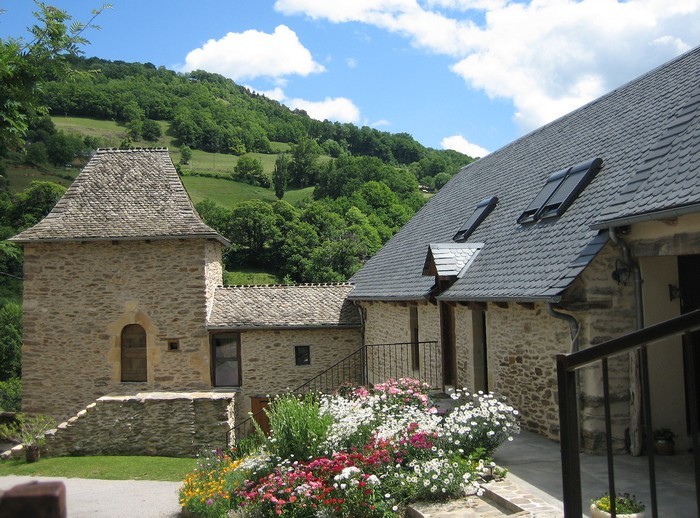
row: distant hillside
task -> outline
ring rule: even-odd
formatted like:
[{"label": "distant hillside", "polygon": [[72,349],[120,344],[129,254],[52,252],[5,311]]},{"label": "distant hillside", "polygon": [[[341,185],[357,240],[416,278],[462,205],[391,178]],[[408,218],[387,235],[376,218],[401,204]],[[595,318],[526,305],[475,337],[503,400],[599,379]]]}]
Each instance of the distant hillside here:
[{"label": "distant hillside", "polygon": [[335,158],[344,153],[354,156],[369,156],[378,158],[388,164],[409,167],[421,184],[431,187],[437,174],[453,176],[458,169],[471,161],[470,157],[454,151],[427,148],[405,133],[393,134],[351,124],[314,120],[301,110],[291,110],[278,102],[257,94],[222,76],[201,71],[181,74],[149,64],[114,62],[93,58],[71,58],[72,65],[80,72],[68,81],[60,80],[48,82],[44,87],[44,99],[54,117],[69,116],[115,121],[134,142],[148,141],[158,129],[153,125],[153,121],[168,122],[166,135],[172,138],[176,147],[187,146],[192,149],[229,155],[242,155],[246,153],[276,154],[281,150],[273,143],[296,144],[306,138],[312,139],[320,146],[322,153]]}]

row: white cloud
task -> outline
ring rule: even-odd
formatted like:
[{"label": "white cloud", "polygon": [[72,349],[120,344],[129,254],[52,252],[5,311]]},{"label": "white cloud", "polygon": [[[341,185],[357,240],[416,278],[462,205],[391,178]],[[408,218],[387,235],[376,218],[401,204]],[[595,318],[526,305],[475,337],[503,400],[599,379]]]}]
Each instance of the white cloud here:
[{"label": "white cloud", "polygon": [[376,128],[379,127],[384,127],[391,126],[391,122],[389,120],[385,119],[380,119],[376,121],[369,124],[369,126]]},{"label": "white cloud", "polygon": [[360,120],[360,111],[354,103],[349,99],[343,97],[331,98],[326,97],[323,101],[314,102],[302,99],[289,99],[283,103],[293,109],[300,109],[305,111],[311,117],[318,120],[328,120],[346,123],[355,123]]},{"label": "white cloud", "polygon": [[484,91],[489,97],[510,99],[515,107],[514,120],[525,130],[533,129],[589,101],[690,48],[700,41],[700,3],[696,0],[532,0],[528,2],[508,0],[357,0],[350,2],[329,2],[325,0],[277,0],[275,8],[286,15],[303,14],[315,19],[326,19],[334,23],[353,22],[365,23],[407,37],[415,47],[454,58],[451,69],[472,87]]},{"label": "white cloud", "polygon": [[301,44],[295,32],[283,25],[279,25],[272,34],[251,30],[240,33],[229,33],[219,40],[210,39],[200,48],[191,51],[186,55],[183,71],[201,69],[220,74],[237,81],[261,77],[279,78],[291,75],[305,76],[325,71],[324,67],[314,60],[309,50]]},{"label": "white cloud", "polygon": [[482,157],[490,153],[488,150],[476,144],[470,142],[461,135],[453,135],[442,139],[441,143],[442,149],[451,149],[465,154],[473,158]]},{"label": "white cloud", "polygon": [[282,88],[278,87],[271,90],[259,90],[250,86],[245,86],[250,90],[279,102],[294,110],[295,109],[303,110],[312,118],[323,121],[328,120],[346,123],[357,123],[360,119],[360,110],[351,100],[343,97],[331,98],[327,97],[322,101],[311,101],[299,98],[288,99]]},{"label": "white cloud", "polygon": [[250,90],[255,92],[275,101],[282,102],[286,99],[286,95],[281,87],[276,87],[271,90],[258,90],[250,86],[245,86]]},{"label": "white cloud", "polygon": [[358,65],[358,60],[355,58],[347,58],[346,60],[346,64],[348,67],[349,68],[353,69],[357,67]]}]

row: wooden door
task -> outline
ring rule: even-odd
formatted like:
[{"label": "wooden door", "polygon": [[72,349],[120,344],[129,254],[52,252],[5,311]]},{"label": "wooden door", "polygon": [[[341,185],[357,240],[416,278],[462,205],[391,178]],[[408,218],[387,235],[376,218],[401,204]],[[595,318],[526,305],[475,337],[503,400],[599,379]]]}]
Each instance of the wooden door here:
[{"label": "wooden door", "polygon": [[257,396],[251,397],[251,408],[254,419],[267,437],[270,432],[270,425],[268,415],[263,411],[269,406],[269,398],[262,396]]},{"label": "wooden door", "polygon": [[147,339],[145,330],[139,324],[132,324],[124,327],[121,336],[121,381],[126,382],[143,382],[147,381]]}]

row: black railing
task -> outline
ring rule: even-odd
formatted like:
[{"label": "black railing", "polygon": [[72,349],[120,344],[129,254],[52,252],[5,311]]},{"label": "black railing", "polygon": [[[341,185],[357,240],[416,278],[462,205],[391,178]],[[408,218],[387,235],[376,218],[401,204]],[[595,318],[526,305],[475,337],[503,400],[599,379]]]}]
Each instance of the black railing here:
[{"label": "black railing", "polygon": [[[565,517],[581,517],[583,513],[580,458],[579,431],[576,378],[576,370],[599,361],[602,367],[608,474],[608,490],[610,495],[616,495],[614,472],[608,367],[608,359],[626,352],[639,351],[640,363],[641,398],[648,463],[652,518],[658,518],[658,510],[654,456],[647,352],[647,348],[666,338],[682,334],[687,335],[683,342],[683,350],[686,362],[693,366],[694,349],[689,333],[700,329],[700,309],[692,312],[571,354],[561,354],[557,356],[557,363],[564,511]],[[696,510],[700,517],[700,444],[698,436],[698,426],[696,381],[691,367],[687,377],[689,418],[691,431],[695,469]],[[612,515],[616,516],[614,505],[615,499],[611,497]]]},{"label": "black railing", "polygon": [[[435,341],[420,342],[365,345],[339,361],[303,384],[287,392],[291,394],[304,394],[309,392],[332,393],[344,384],[359,385],[368,385],[383,382],[390,378],[415,377],[430,384],[431,388],[442,387],[441,364],[440,352]],[[231,440],[231,432],[233,432],[233,441],[237,442],[251,434],[254,430],[259,417],[265,413],[264,409],[246,418],[227,432],[227,445]]]}]

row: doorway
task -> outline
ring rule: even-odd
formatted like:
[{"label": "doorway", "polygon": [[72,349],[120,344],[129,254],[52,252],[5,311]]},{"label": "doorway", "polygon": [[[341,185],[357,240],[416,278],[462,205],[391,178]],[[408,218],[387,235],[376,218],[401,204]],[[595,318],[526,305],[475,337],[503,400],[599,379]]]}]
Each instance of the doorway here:
[{"label": "doorway", "polygon": [[[678,268],[681,305],[681,314],[685,314],[700,308],[700,255],[678,256]],[[696,401],[698,409],[698,415],[700,415],[700,330],[683,336],[684,345],[689,345],[693,347],[694,353],[692,362],[687,358],[684,346],[684,354],[685,384],[686,394],[689,394],[690,386],[688,379],[692,373],[696,382]],[[690,416],[689,397],[686,397],[686,420],[688,432],[690,430]]]}]

